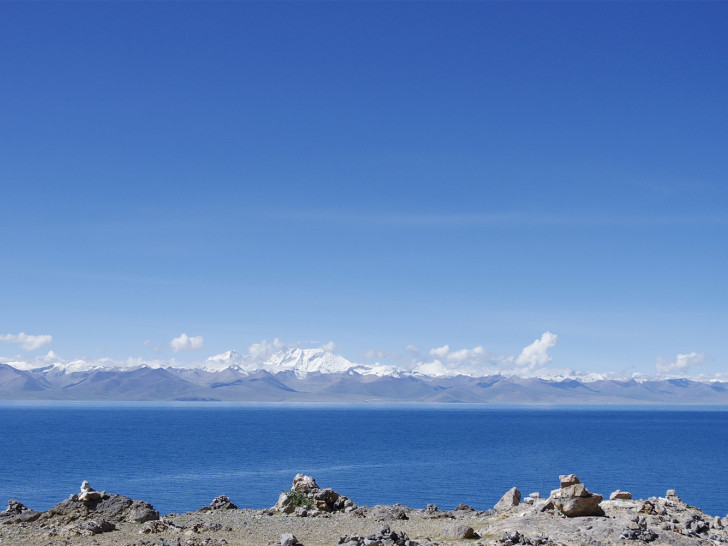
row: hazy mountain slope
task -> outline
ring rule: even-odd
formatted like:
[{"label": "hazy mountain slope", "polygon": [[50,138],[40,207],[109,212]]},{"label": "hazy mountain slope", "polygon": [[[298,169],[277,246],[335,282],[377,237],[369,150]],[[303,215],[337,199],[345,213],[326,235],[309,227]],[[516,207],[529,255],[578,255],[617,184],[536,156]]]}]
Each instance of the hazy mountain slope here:
[{"label": "hazy mountain slope", "polygon": [[[499,375],[473,377],[468,375],[434,376],[404,372],[375,375],[362,366],[354,366],[344,358],[332,358],[325,352],[293,350],[278,358],[268,359],[265,369],[254,370],[239,366],[244,357],[224,354],[211,369],[154,368],[145,366],[133,368],[89,368],[48,366],[27,371],[0,363],[0,399],[117,400],[209,400],[265,402],[390,402],[540,404],[645,403],[670,404],[728,404],[728,383],[677,379],[638,381],[634,379],[584,381],[574,378],[559,380]],[[234,365],[224,368],[216,365],[226,359],[235,361]]]}]

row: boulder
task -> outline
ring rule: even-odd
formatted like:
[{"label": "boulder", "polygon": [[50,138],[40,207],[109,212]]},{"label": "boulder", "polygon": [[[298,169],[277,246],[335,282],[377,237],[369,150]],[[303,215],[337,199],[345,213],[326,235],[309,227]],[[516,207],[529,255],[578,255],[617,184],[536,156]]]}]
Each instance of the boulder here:
[{"label": "boulder", "polygon": [[581,483],[578,478],[575,474],[569,474],[567,475],[559,475],[560,483],[560,487],[562,488],[574,485]]},{"label": "boulder", "polygon": [[156,534],[161,533],[167,531],[170,527],[169,523],[165,521],[161,520],[152,520],[144,523],[141,528],[139,532],[141,534]]},{"label": "boulder", "polygon": [[280,535],[280,546],[294,546],[299,544],[298,539],[292,534],[289,533]]},{"label": "boulder", "polygon": [[515,486],[505,493],[502,497],[494,507],[495,510],[499,511],[508,510],[519,504],[521,499],[521,493]]},{"label": "boulder", "polygon": [[466,525],[460,524],[450,526],[443,528],[443,536],[450,538],[457,539],[466,539],[475,538],[475,532],[472,527]]},{"label": "boulder", "polygon": [[627,500],[632,499],[632,496],[630,492],[621,491],[618,489],[610,494],[610,500]]},{"label": "boulder", "polygon": [[399,506],[378,505],[371,508],[366,516],[378,521],[410,520],[405,509]]},{"label": "boulder", "polygon": [[109,532],[116,530],[116,526],[112,523],[106,520],[102,519],[95,519],[86,521],[79,524],[79,528],[84,531],[86,535],[94,535]]},{"label": "boulder", "polygon": [[594,494],[587,490],[584,484],[580,483],[575,474],[560,476],[561,487],[551,492],[546,504],[539,507],[541,511],[555,508],[568,517],[599,516],[603,516],[604,513],[599,504],[603,499],[602,495]]},{"label": "boulder", "polygon": [[308,492],[320,489],[312,476],[308,476],[300,473],[294,477],[292,485],[292,489],[297,491]]}]

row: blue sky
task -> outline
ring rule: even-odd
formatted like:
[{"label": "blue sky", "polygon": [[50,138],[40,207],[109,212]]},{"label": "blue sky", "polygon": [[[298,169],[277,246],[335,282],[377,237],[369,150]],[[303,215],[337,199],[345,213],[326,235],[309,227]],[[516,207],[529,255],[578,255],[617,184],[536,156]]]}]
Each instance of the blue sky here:
[{"label": "blue sky", "polygon": [[[195,361],[229,349],[241,350],[263,339],[310,345],[334,341],[343,357],[362,362],[366,351],[396,352],[413,343],[423,351],[448,345],[454,350],[480,346],[497,355],[515,355],[547,331],[559,336],[548,366],[594,371],[654,373],[657,360],[680,362],[678,355],[699,354],[678,372],[711,374],[728,372],[728,129],[728,4],[721,2],[279,2],[4,3],[0,4],[0,46],[2,67],[0,173],[0,257],[0,355],[31,357],[52,350],[65,358],[133,357]],[[174,352],[167,344],[182,333],[205,339],[202,349]],[[19,333],[52,335],[53,343],[25,351]]]}]

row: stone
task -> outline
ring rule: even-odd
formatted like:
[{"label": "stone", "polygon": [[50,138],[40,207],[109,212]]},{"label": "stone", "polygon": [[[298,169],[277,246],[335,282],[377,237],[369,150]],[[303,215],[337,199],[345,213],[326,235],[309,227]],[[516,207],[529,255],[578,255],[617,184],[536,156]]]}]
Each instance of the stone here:
[{"label": "stone", "polygon": [[460,524],[450,526],[443,528],[443,536],[450,538],[457,539],[469,539],[475,537],[475,533],[472,527],[466,525]]},{"label": "stone", "polygon": [[238,507],[230,501],[230,498],[224,495],[220,495],[211,501],[210,505],[202,507],[197,510],[199,512],[204,512],[214,510],[223,510],[238,509]]},{"label": "stone", "polygon": [[454,510],[457,511],[475,511],[473,508],[466,504],[458,504],[455,508]]},{"label": "stone", "polygon": [[293,490],[304,492],[309,492],[320,489],[312,476],[308,476],[300,473],[294,477],[292,487]]},{"label": "stone", "polygon": [[[330,488],[322,489],[317,485],[313,477],[298,473],[294,478],[291,490],[282,492],[272,509],[286,514],[294,513],[298,516],[320,516],[333,512],[353,512],[356,508],[356,504],[346,496],[338,494]],[[306,510],[298,510],[302,507]]]},{"label": "stone", "polygon": [[667,490],[665,499],[666,498],[669,502],[670,501],[674,503],[680,503],[681,499],[677,496],[676,491],[677,490],[671,489]]},{"label": "stone", "polygon": [[392,506],[378,505],[369,510],[369,516],[376,521],[409,520],[406,510],[397,506]]},{"label": "stone", "polygon": [[577,476],[573,475],[560,476],[560,481],[561,485],[560,489],[552,491],[545,505],[539,506],[539,510],[543,511],[554,508],[558,510],[567,517],[601,516],[605,515],[599,504],[603,499],[602,495],[594,494],[588,491],[584,485],[578,481]]},{"label": "stone", "polygon": [[632,499],[632,494],[629,492],[621,491],[618,489],[610,494],[610,500],[627,500]]},{"label": "stone", "polygon": [[504,494],[494,507],[495,510],[499,511],[508,510],[519,504],[521,499],[521,494],[519,490],[515,487],[513,487]]},{"label": "stone", "polygon": [[280,546],[293,546],[299,544],[298,540],[297,539],[293,534],[288,533],[286,534],[282,534],[280,537]]},{"label": "stone", "polygon": [[536,499],[540,499],[541,497],[541,496],[540,492],[533,492],[528,495],[531,498]]},{"label": "stone", "polygon": [[88,481],[85,480],[82,482],[80,494],[78,494],[78,500],[83,502],[88,501],[92,501],[97,500],[102,498],[102,495],[94,489],[90,487],[90,485]]},{"label": "stone", "polygon": [[141,528],[139,532],[141,534],[154,534],[161,533],[168,530],[170,526],[167,522],[160,520],[152,520],[144,523]]},{"label": "stone", "polygon": [[14,499],[10,499],[8,502],[8,506],[4,511],[0,512],[0,524],[25,523],[31,522],[36,520],[40,517],[42,513],[28,508],[18,501]]},{"label": "stone", "polygon": [[103,519],[99,519],[97,520],[89,520],[80,524],[79,527],[87,531],[92,535],[99,534],[116,530],[116,526],[112,523]]}]

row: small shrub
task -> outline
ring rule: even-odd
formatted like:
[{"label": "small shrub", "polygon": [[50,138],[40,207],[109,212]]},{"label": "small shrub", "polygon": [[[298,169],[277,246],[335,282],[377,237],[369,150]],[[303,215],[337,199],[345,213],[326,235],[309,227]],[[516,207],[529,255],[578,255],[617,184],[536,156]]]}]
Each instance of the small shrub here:
[{"label": "small shrub", "polygon": [[306,496],[303,492],[293,489],[286,492],[288,498],[291,502],[294,507],[303,507],[310,508],[314,506],[313,500]]}]

